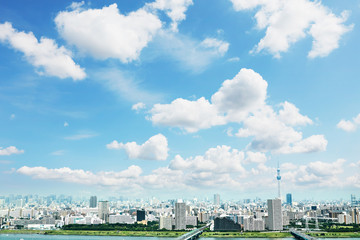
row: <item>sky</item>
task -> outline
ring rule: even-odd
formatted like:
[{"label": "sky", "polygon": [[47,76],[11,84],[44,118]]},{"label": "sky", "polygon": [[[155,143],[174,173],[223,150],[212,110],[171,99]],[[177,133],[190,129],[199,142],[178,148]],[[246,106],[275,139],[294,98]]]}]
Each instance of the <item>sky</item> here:
[{"label": "sky", "polygon": [[360,93],[359,69],[360,51],[360,1],[262,0],[186,0],[48,1],[44,0],[30,1],[0,1],[0,195],[15,194],[53,194],[113,196],[123,196],[131,198],[210,198],[218,192],[223,199],[270,198],[277,196],[276,167],[280,166],[282,179],[281,194],[292,193],[294,200],[311,199],[349,199],[351,193],[360,198]]}]

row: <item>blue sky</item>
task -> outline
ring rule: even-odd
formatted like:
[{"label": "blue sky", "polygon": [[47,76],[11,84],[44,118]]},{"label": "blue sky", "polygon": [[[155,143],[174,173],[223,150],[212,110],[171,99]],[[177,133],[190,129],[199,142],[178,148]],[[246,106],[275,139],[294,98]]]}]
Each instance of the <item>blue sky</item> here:
[{"label": "blue sky", "polygon": [[276,196],[276,166],[279,161],[283,177],[282,192],[292,192],[295,199],[349,198],[350,193],[359,193],[360,183],[359,135],[360,115],[359,104],[359,31],[360,1],[346,1],[274,0],[265,1],[229,0],[224,1],[194,0],[165,0],[143,1],[38,1],[30,3],[23,1],[0,1],[0,168],[1,194],[54,193],[60,194],[144,197],[176,198],[205,197],[219,192],[224,198],[235,199],[260,197],[264,198]]}]

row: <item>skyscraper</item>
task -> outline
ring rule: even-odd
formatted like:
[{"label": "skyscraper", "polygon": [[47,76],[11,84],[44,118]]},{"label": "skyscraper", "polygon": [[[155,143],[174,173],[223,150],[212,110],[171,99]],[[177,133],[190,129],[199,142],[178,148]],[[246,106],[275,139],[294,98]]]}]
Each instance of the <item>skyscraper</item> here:
[{"label": "skyscraper", "polygon": [[289,192],[286,196],[286,201],[288,205],[292,206],[292,194],[290,193]]},{"label": "skyscraper", "polygon": [[109,221],[109,202],[107,201],[99,201],[98,204],[98,214],[99,218],[103,220],[108,223]]},{"label": "skyscraper", "polygon": [[96,208],[97,206],[97,197],[95,196],[91,196],[90,198],[90,202],[89,207],[92,208]]},{"label": "skyscraper", "polygon": [[269,199],[267,200],[268,210],[268,230],[283,230],[282,210],[281,207],[281,199]]},{"label": "skyscraper", "polygon": [[186,207],[185,203],[181,202],[177,202],[175,205],[175,230],[182,230],[186,229]]},{"label": "skyscraper", "polygon": [[214,205],[220,205],[220,195],[218,194],[214,194]]},{"label": "skyscraper", "polygon": [[145,210],[137,210],[137,221],[141,221],[145,220]]},{"label": "skyscraper", "polygon": [[351,194],[351,206],[356,206],[357,204],[356,198],[354,194]]}]

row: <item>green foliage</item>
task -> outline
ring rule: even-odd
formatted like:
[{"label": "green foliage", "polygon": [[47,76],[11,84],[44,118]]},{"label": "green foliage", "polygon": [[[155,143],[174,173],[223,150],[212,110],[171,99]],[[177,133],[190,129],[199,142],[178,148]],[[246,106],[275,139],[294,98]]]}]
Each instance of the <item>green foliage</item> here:
[{"label": "green foliage", "polygon": [[121,223],[114,224],[94,224],[90,225],[82,224],[72,224],[63,226],[62,230],[70,230],[91,231],[157,231],[159,226],[157,222],[148,222],[148,225],[138,224],[139,223],[129,224],[119,224]]}]

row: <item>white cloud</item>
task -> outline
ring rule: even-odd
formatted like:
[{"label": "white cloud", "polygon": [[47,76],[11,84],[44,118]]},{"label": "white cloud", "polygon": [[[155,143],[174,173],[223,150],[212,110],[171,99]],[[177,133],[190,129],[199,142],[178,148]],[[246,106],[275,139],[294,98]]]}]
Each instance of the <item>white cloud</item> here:
[{"label": "white cloud", "polygon": [[[170,193],[183,190],[188,190],[214,189],[214,187],[219,187],[223,190],[233,191],[234,187],[240,191],[252,191],[256,186],[256,191],[276,188],[276,181],[274,176],[276,173],[276,168],[265,165],[265,157],[262,153],[250,152],[245,153],[227,146],[217,146],[206,151],[205,154],[187,158],[185,159],[178,155],[171,161],[169,167],[162,167],[154,169],[148,175],[143,175],[142,169],[138,166],[133,165],[122,171],[93,172],[80,169],[60,168],[51,169],[44,167],[29,167],[25,166],[16,170],[17,173],[29,176],[35,179],[54,180],[64,182],[81,184],[94,186],[97,185],[102,186],[128,188],[132,190],[138,189],[142,192],[147,189],[152,191],[157,189],[163,191],[165,189]],[[288,187],[302,187],[306,188],[325,187],[360,186],[360,179],[358,174],[351,176],[345,171],[344,166],[346,161],[342,158],[332,162],[317,161],[299,165],[292,163],[285,163],[281,165],[282,176]],[[250,161],[257,164],[257,167],[247,170],[243,167]]]},{"label": "white cloud", "polygon": [[69,8],[73,10],[79,9],[86,3],[83,1],[79,2],[72,2],[70,6],[67,8]]},{"label": "white cloud", "polygon": [[227,52],[229,47],[229,43],[215,38],[206,38],[200,43],[204,48],[213,49],[216,53],[217,51],[218,55],[223,56]]},{"label": "white cloud", "polygon": [[75,183],[89,185],[115,186],[119,186],[131,188],[137,185],[137,180],[142,173],[142,169],[138,166],[133,165],[122,171],[118,172],[102,172],[94,173],[90,171],[86,171],[81,169],[76,169],[74,170],[66,167],[62,168],[53,169],[49,169],[45,167],[30,167],[24,166],[18,169],[16,172],[21,174],[30,176],[35,179],[45,179],[56,180],[64,182]]},{"label": "white cloud", "polygon": [[312,48],[308,55],[309,58],[324,57],[331,53],[334,49],[338,48],[341,36],[352,29],[353,25],[348,26],[344,25],[347,19],[347,13],[345,10],[340,16],[336,16],[330,9],[322,5],[320,1],[300,0],[255,0],[251,1],[245,0],[231,0],[236,11],[252,10],[256,8],[255,18],[257,22],[257,28],[262,30],[266,28],[266,34],[254,48],[253,52],[259,52],[265,49],[276,57],[280,57],[280,54],[287,51],[292,44],[304,38],[309,34],[313,39]]},{"label": "white cloud", "polygon": [[18,149],[14,146],[10,146],[6,148],[4,148],[0,147],[0,156],[7,156],[15,154],[23,154],[24,152],[24,150],[20,150]]},{"label": "white cloud", "polygon": [[125,63],[138,59],[141,51],[148,43],[162,26],[161,22],[157,16],[142,9],[139,9],[126,15],[121,14],[116,3],[99,9],[91,9],[85,10],[81,9],[77,9],[70,11],[62,11],[55,17],[55,22],[59,32],[64,39],[69,43],[76,46],[79,50],[89,54],[96,58],[101,59],[115,58]]},{"label": "white cloud", "polygon": [[344,159],[337,159],[335,162],[331,163],[318,161],[309,163],[307,167],[307,171],[310,173],[312,173],[318,176],[322,176],[337,175],[343,172],[343,164],[347,161]]},{"label": "white cloud", "polygon": [[8,44],[14,49],[23,53],[28,62],[37,68],[37,73],[62,78],[66,78],[70,77],[74,80],[83,80],[86,76],[84,70],[74,62],[71,56],[71,52],[64,47],[63,46],[59,47],[54,40],[48,38],[42,37],[38,40],[32,32],[27,33],[18,31],[12,27],[11,23],[7,22],[0,24],[0,42]]},{"label": "white cloud", "polygon": [[311,136],[298,142],[294,142],[292,146],[284,146],[274,152],[279,153],[288,154],[291,153],[309,153],[314,152],[325,151],[327,146],[328,141],[325,139],[324,135],[313,135]]},{"label": "white cloud", "polygon": [[293,170],[297,169],[297,165],[293,164],[295,163],[290,163],[289,162],[281,164],[280,168],[282,169],[280,170],[286,170],[284,171]]},{"label": "white cloud", "polygon": [[179,22],[185,20],[186,16],[185,13],[187,10],[189,6],[193,5],[193,1],[191,0],[155,0],[157,1],[151,3],[147,3],[144,8],[148,8],[156,10],[163,10],[172,21],[171,26],[172,31],[178,31],[178,26]]},{"label": "white cloud", "polygon": [[288,126],[278,119],[276,112],[270,106],[266,106],[261,110],[256,112],[243,121],[243,128],[240,128],[236,135],[239,137],[245,137],[254,136],[254,139],[251,144],[251,148],[262,151],[277,149],[283,146],[287,146],[290,142],[300,141],[303,135],[292,128],[293,127]]},{"label": "white cloud", "polygon": [[344,181],[340,181],[340,174],[344,172],[343,166],[346,161],[343,159],[339,159],[334,162],[325,162],[321,161],[311,162],[306,165],[300,165],[293,169],[282,174],[283,179],[296,185],[319,186],[334,186],[334,185],[338,186],[346,184]]},{"label": "white cloud", "polygon": [[207,150],[204,156],[199,155],[199,156],[192,157],[185,159],[178,155],[171,161],[169,165],[170,169],[179,170],[190,170],[196,172],[213,172],[222,173],[237,172],[244,173],[245,171],[242,165],[244,161],[244,153],[236,149],[231,149],[231,147],[223,145],[224,146],[218,146],[215,148],[211,148]]},{"label": "white cloud", "polygon": [[355,163],[350,163],[349,166],[353,168],[355,167],[359,167],[360,169],[360,161],[359,161]]},{"label": "white cloud", "polygon": [[212,103],[202,97],[195,101],[179,98],[168,104],[155,104],[150,112],[152,115],[149,119],[155,124],[182,128],[189,132],[195,132],[201,129],[209,128],[213,126],[226,124],[229,121],[240,121],[246,117],[250,112],[262,107],[265,103],[267,83],[261,76],[250,69],[242,69],[233,79],[224,81],[221,88],[211,97]]},{"label": "white cloud", "polygon": [[262,108],[265,104],[268,83],[261,77],[261,75],[255,72],[251,69],[247,69],[243,68],[239,72],[233,79],[229,80],[225,80],[220,88],[217,92],[212,95],[211,100],[213,105],[217,108],[219,112],[226,113],[229,120],[234,121],[240,121],[247,117],[249,113],[255,111],[260,108]]},{"label": "white cloud", "polygon": [[155,104],[150,111],[151,115],[150,119],[154,124],[174,127],[178,127],[184,129],[188,132],[195,132],[200,129],[204,129],[209,128],[213,126],[225,124],[226,122],[224,117],[219,115],[216,108],[211,104],[210,105],[209,101],[202,97],[195,101],[192,101],[180,98],[176,99],[169,104]]},{"label": "white cloud", "polygon": [[132,105],[132,110],[139,111],[141,109],[147,108],[146,107],[146,106],[143,102],[139,102],[137,103]]},{"label": "white cloud", "polygon": [[247,156],[245,160],[246,163],[251,163],[264,164],[267,160],[267,158],[265,154],[260,152],[255,152],[247,151],[246,154]]},{"label": "white cloud", "polygon": [[284,108],[279,111],[279,119],[286,124],[290,126],[305,125],[309,124],[313,124],[312,120],[306,116],[304,116],[299,113],[299,109],[294,105],[293,104],[286,101],[280,105]]},{"label": "white cloud", "polygon": [[[303,124],[303,121],[297,121],[300,119],[304,119],[308,118],[299,114],[294,120],[293,115],[283,114],[281,116],[275,112],[271,106],[264,106],[261,110],[254,112],[254,114],[246,118],[243,122],[243,127],[237,132],[236,136],[241,137],[248,137],[253,136],[254,138],[248,147],[260,151],[267,151],[271,150],[278,153],[294,153],[320,151],[325,150],[327,142],[323,136],[314,136],[307,138],[309,139],[302,140],[302,133],[295,130],[291,125],[298,124]],[[289,125],[285,123],[291,123]],[[290,119],[284,117],[286,116]]]},{"label": "white cloud", "polygon": [[68,127],[69,126],[68,122],[65,121],[63,125],[64,127]]},{"label": "white cloud", "polygon": [[109,144],[105,145],[109,149],[124,149],[130,159],[134,159],[155,160],[166,160],[168,156],[168,143],[166,137],[161,134],[156,134],[158,135],[153,136],[147,140],[143,145],[139,145],[135,142],[119,143],[115,140]]},{"label": "white cloud", "polygon": [[[222,85],[217,92],[212,95],[211,102],[202,97],[193,101],[180,98],[176,99],[169,104],[155,104],[150,111],[151,116],[147,116],[154,124],[180,128],[190,133],[193,133],[201,129],[206,129],[214,126],[223,125],[231,122],[243,124],[236,134],[239,137],[255,137],[248,147],[259,151],[272,151],[280,153],[299,153],[307,152],[324,151],[327,145],[327,141],[323,135],[315,135],[303,140],[302,132],[295,130],[294,126],[303,126],[314,123],[309,117],[300,114],[299,109],[291,103],[287,102],[280,104],[281,108],[278,113],[274,111],[273,107],[266,104],[267,92],[267,82],[257,73],[250,69],[242,69],[233,79],[224,81]],[[227,134],[232,134],[230,130]]]},{"label": "white cloud", "polygon": [[359,114],[351,120],[346,120],[342,119],[337,125],[337,128],[341,129],[348,132],[352,132],[356,131],[357,128],[360,124],[360,114]]},{"label": "white cloud", "polygon": [[10,116],[10,120],[14,120],[16,117],[16,115],[15,114],[11,114]]}]

